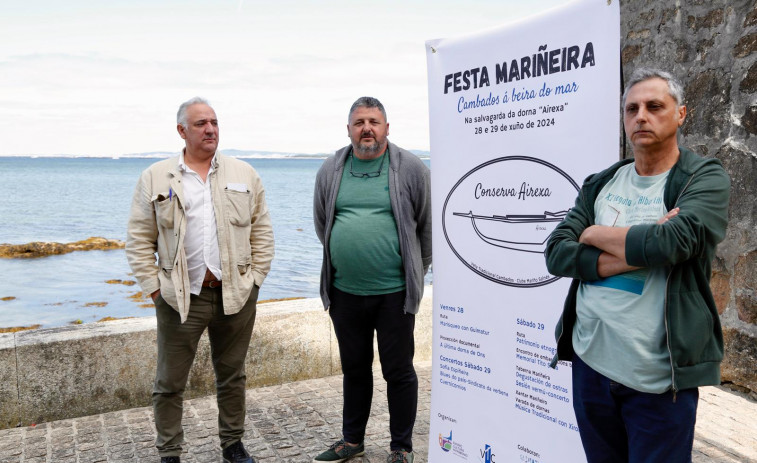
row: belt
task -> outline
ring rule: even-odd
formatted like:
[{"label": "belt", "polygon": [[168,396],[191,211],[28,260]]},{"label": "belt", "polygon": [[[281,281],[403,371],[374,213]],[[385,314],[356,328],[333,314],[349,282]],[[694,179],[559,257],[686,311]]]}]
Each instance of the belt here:
[{"label": "belt", "polygon": [[207,280],[202,282],[202,287],[207,288],[220,288],[222,285],[222,281],[218,280]]},{"label": "belt", "polygon": [[220,288],[222,285],[222,281],[218,280],[212,272],[208,269],[206,269],[204,280],[202,283],[202,287],[209,288]]}]

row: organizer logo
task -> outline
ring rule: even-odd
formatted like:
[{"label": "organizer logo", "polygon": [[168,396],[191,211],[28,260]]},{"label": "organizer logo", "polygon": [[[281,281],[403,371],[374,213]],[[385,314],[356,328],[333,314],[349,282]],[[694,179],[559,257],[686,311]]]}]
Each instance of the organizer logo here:
[{"label": "organizer logo", "polygon": [[448,452],[452,449],[452,431],[450,430],[449,436],[445,437],[441,432],[439,435],[439,443],[440,447],[443,451]]},{"label": "organizer logo", "polygon": [[465,451],[463,445],[459,442],[454,442],[452,436],[452,432],[450,429],[449,436],[444,436],[441,432],[439,435],[439,445],[442,451],[449,452],[457,457],[467,461],[468,459],[468,455]]}]

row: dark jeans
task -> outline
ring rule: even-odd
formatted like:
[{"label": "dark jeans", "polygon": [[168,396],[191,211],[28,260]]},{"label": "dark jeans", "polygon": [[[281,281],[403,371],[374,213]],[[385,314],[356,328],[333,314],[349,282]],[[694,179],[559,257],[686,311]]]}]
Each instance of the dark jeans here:
[{"label": "dark jeans", "polygon": [[182,418],[183,408],[183,394],[201,335],[207,327],[211,351],[211,358],[216,377],[219,435],[223,449],[241,439],[244,433],[246,377],[244,367],[245,358],[248,350],[255,319],[258,289],[255,285],[246,304],[238,314],[224,315],[221,288],[203,288],[200,294],[191,296],[191,302],[187,320],[182,325],[179,313],[168,305],[161,296],[156,301],[158,359],[156,377],[152,394],[155,422],[157,433],[156,443],[160,456],[180,456],[183,442]]},{"label": "dark jeans", "polygon": [[578,356],[574,354],[572,371],[573,379],[573,403],[582,442],[588,462],[628,463],[691,463],[698,398],[698,388],[679,390],[675,396],[671,391],[660,394],[655,394],[640,392],[615,382],[600,374],[584,363]]},{"label": "dark jeans", "polygon": [[357,296],[332,288],[330,295],[331,303],[329,310],[339,346],[343,375],[344,404],[343,409],[343,434],[345,441],[352,443],[363,442],[371,407],[373,388],[373,332],[377,333],[378,348],[383,376],[387,383],[387,395],[390,418],[391,449],[412,451],[412,432],[416,416],[418,396],[418,380],[413,365],[415,315],[404,313],[405,291],[375,296]]}]

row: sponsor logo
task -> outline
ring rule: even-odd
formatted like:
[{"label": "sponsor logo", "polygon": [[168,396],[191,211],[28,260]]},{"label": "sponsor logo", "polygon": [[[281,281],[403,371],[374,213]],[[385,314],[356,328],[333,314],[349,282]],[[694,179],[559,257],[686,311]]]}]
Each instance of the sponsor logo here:
[{"label": "sponsor logo", "polygon": [[485,444],[484,448],[479,450],[480,451],[481,461],[484,463],[495,463],[495,455],[492,448],[489,444]]}]

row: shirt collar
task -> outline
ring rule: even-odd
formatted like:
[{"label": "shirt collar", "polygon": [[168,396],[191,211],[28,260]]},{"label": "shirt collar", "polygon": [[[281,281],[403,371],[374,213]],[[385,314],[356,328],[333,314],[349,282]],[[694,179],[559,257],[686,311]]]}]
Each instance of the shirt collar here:
[{"label": "shirt collar", "polygon": [[[184,158],[186,148],[183,148],[179,156],[178,165],[179,171],[183,172],[192,171],[185,163]],[[209,172],[212,172],[217,166],[217,151],[213,157],[211,161],[210,168]]]}]

